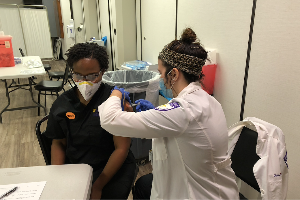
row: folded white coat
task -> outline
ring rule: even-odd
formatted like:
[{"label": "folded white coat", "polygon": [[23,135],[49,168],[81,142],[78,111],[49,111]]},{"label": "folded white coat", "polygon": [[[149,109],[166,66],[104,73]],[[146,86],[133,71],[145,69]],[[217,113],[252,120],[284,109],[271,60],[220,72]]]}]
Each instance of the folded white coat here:
[{"label": "folded white coat", "polygon": [[283,133],[281,129],[274,125],[254,117],[248,117],[242,121],[237,123],[230,127],[228,132],[229,138],[228,154],[231,155],[238,139],[242,129],[246,126],[246,127],[255,131],[258,133],[256,152],[260,159],[256,163],[253,168],[254,175],[257,181],[261,191],[261,196],[263,200],[272,199],[286,199],[288,187],[288,175],[287,152],[285,142],[285,138]]}]

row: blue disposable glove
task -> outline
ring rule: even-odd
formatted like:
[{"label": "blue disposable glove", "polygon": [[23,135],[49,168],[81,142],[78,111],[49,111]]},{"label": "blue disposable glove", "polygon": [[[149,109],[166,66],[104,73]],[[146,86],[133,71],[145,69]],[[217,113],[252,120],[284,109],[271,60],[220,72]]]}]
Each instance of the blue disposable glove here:
[{"label": "blue disposable glove", "polygon": [[131,101],[129,95],[130,93],[124,90],[124,88],[119,88],[116,86],[112,89],[111,93],[113,90],[117,90],[120,91],[122,93],[122,97],[121,102],[122,111],[124,111],[124,100],[127,100],[131,105]]},{"label": "blue disposable glove", "polygon": [[143,99],[138,99],[140,100],[136,100],[135,103],[139,105],[136,106],[136,112],[146,111],[147,110],[155,108],[152,103],[148,101]]}]

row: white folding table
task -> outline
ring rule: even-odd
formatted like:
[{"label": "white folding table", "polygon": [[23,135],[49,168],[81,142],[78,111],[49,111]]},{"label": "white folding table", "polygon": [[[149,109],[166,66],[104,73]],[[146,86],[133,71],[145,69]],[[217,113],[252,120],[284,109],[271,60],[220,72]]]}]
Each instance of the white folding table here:
[{"label": "white folding table", "polygon": [[[38,56],[25,56],[27,57],[22,57],[22,64],[18,64],[13,67],[0,67],[0,80],[1,80],[6,83],[5,84],[6,92],[6,96],[8,100],[8,104],[6,106],[0,113],[0,123],[2,123],[2,113],[6,111],[11,111],[25,109],[40,107],[44,109],[46,115],[46,108],[34,100],[33,95],[32,86],[34,82],[32,78],[34,76],[43,75],[46,73],[44,67],[34,68],[30,69],[24,65],[26,62],[33,59],[38,61],[42,63],[40,57]],[[10,104],[10,98],[9,94],[18,89],[25,89],[30,91],[31,96],[32,100],[36,105],[34,106],[29,106],[12,108],[8,108]],[[20,78],[28,78],[29,82],[28,84],[21,84],[23,85],[18,84],[14,81],[9,85],[7,84],[7,80],[10,79],[17,79]],[[24,88],[25,86],[29,86],[29,88]],[[9,91],[10,88],[15,88],[13,89]]]},{"label": "white folding table", "polygon": [[46,181],[46,184],[41,195],[40,199],[72,199],[76,200],[89,199],[91,190],[92,180],[92,169],[89,165],[85,164],[71,164],[69,165],[57,165],[37,166],[31,167],[9,168],[4,168],[0,169],[0,185],[5,185],[23,183],[37,182]]}]

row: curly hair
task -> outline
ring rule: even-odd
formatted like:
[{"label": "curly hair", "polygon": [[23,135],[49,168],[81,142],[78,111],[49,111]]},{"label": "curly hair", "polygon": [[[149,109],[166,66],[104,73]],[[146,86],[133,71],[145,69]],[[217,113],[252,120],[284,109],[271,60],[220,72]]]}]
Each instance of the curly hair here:
[{"label": "curly hair", "polygon": [[98,62],[101,70],[106,71],[108,68],[108,63],[109,63],[108,59],[108,55],[105,48],[95,43],[77,43],[69,49],[67,51],[65,55],[68,57],[66,61],[70,68],[73,69],[73,64],[78,61],[85,58],[96,59]]},{"label": "curly hair", "polygon": [[[207,58],[207,53],[206,51],[201,44],[194,31],[191,28],[187,28],[183,30],[180,40],[174,40],[170,43],[167,45],[169,49],[174,51],[178,53],[184,54],[200,58],[201,59],[206,60]],[[188,83],[198,81],[200,82],[202,86],[204,86],[202,81],[204,77],[203,71],[199,76],[197,76],[188,73],[184,71],[182,71],[183,74]],[[159,55],[158,59],[162,60],[162,64],[166,67],[165,77],[174,67],[163,61],[161,57]]]}]

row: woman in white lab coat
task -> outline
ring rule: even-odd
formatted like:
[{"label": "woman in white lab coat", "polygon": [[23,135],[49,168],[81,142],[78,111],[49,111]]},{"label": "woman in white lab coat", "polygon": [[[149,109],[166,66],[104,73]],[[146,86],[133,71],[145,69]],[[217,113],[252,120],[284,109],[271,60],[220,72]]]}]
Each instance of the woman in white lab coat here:
[{"label": "woman in white lab coat", "polygon": [[166,97],[173,97],[173,99],[166,104],[153,109],[137,113],[123,112],[121,108],[122,94],[119,90],[114,90],[109,98],[99,107],[99,111],[101,126],[113,135],[128,137],[145,138],[153,138],[152,144],[153,156],[152,160],[153,168],[153,180],[151,192],[151,199],[239,199],[237,186],[235,180],[235,176],[231,166],[230,158],[226,154],[228,147],[228,137],[226,121],[221,105],[201,88],[202,68],[207,58],[207,53],[198,41],[196,35],[192,29],[186,28],[183,33],[180,40],[174,40],[169,44],[160,52],[158,62],[158,70],[161,75],[161,88],[164,92]]}]

